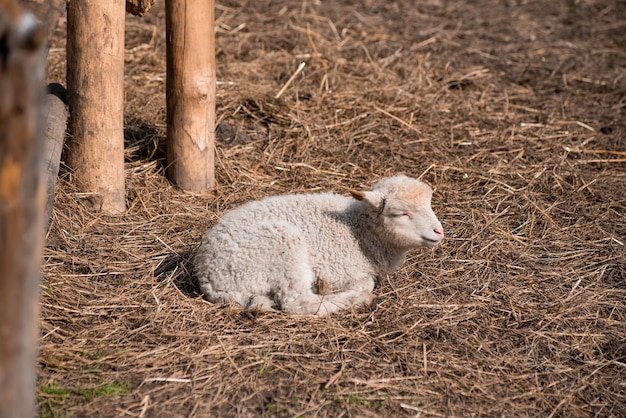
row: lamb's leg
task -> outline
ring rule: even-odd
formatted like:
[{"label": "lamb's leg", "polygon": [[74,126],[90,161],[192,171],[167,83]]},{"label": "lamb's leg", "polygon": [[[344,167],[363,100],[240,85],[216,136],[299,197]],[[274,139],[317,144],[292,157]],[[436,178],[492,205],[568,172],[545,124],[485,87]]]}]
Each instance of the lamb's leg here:
[{"label": "lamb's leg", "polygon": [[320,295],[316,294],[311,291],[301,294],[297,299],[287,300],[283,301],[282,310],[289,313],[303,315],[326,315],[342,311],[346,311],[351,309],[370,304],[374,298],[370,290],[354,289],[344,291],[326,295]]},{"label": "lamb's leg", "polygon": [[247,304],[245,308],[251,310],[260,311],[260,312],[273,310],[274,301],[268,297],[264,295],[257,295],[252,297],[248,304]]},{"label": "lamb's leg", "polygon": [[303,244],[302,246],[292,245],[294,259],[283,264],[286,268],[284,272],[285,281],[277,295],[282,310],[289,313],[300,315],[326,315],[370,304],[374,298],[371,292],[373,288],[373,281],[356,281],[353,288],[330,294],[322,295],[315,293],[316,284],[314,271],[309,262],[307,246]]},{"label": "lamb's leg", "polygon": [[346,291],[325,295],[318,295],[314,294],[310,301],[306,302],[303,301],[302,307],[307,310],[306,314],[315,315],[325,315],[343,311],[348,311],[353,308],[356,308],[368,305],[372,302],[373,298],[371,292],[364,290],[348,290]]},{"label": "lamb's leg", "polygon": [[288,313],[300,315],[325,315],[347,310],[351,308],[369,304],[372,300],[371,288],[364,284],[363,286],[358,285],[354,288],[327,295],[319,295],[314,292],[315,284],[315,275],[311,264],[310,266],[307,246],[298,237],[290,242],[291,251],[286,258],[284,252],[279,271],[274,272],[283,278],[277,282],[276,296],[282,310]]}]

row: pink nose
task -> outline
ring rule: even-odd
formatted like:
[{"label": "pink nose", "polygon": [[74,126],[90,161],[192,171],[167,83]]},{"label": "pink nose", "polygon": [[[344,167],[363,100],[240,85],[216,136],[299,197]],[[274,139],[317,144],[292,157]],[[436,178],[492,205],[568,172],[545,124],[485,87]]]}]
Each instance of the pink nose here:
[{"label": "pink nose", "polygon": [[434,228],[434,230],[433,230],[435,234],[439,236],[443,236],[443,229],[441,228]]}]

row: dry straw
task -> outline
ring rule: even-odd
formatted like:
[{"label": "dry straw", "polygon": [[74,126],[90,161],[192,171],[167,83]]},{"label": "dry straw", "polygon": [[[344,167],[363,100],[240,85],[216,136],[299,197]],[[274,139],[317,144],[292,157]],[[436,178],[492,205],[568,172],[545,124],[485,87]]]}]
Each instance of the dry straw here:
[{"label": "dry straw", "polygon": [[[126,49],[126,168],[128,211],[123,217],[108,217],[85,210],[67,168],[62,170],[44,258],[39,386],[41,416],[279,416],[283,417],[466,416],[618,417],[626,415],[626,187],[624,94],[626,90],[625,11],[619,1],[485,2],[228,2],[217,5],[218,111],[217,189],[203,196],[190,196],[171,187],[163,176],[165,123],[163,6],[159,3],[142,19],[128,17]],[[413,251],[401,270],[378,284],[378,305],[369,310],[324,318],[296,318],[279,313],[255,314],[203,301],[189,275],[189,260],[202,235],[224,212],[248,200],[284,192],[346,191],[399,171],[421,177],[435,187],[434,207],[448,234],[444,244],[433,250]],[[50,53],[50,78],[63,79],[63,26]],[[300,61],[307,65],[294,73]]]}]

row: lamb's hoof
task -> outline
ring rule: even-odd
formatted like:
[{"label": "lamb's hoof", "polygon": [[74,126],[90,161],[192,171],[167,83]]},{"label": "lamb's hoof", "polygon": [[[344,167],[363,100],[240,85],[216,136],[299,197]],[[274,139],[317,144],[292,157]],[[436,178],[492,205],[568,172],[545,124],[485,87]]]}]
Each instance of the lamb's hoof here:
[{"label": "lamb's hoof", "polygon": [[379,306],[383,304],[385,300],[379,297],[374,297],[371,302],[369,306],[369,310],[372,312],[377,310]]},{"label": "lamb's hoof", "polygon": [[240,317],[250,321],[256,321],[259,316],[260,316],[261,312],[259,311],[251,310],[247,310],[245,309],[240,311]]},{"label": "lamb's hoof", "polygon": [[259,312],[274,311],[274,305],[273,300],[265,296],[257,295],[258,296],[251,297],[247,304],[244,308],[252,311]]}]

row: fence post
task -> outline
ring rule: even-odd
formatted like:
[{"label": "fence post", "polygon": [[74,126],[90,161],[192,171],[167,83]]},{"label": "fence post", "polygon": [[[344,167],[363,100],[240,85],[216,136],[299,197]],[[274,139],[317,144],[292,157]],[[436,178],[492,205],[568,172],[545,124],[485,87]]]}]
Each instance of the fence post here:
[{"label": "fence post", "polygon": [[124,100],[124,48],[125,0],[94,1],[86,0],[71,0],[68,5],[67,18],[67,68],[68,102],[70,112],[67,163],[74,171],[75,181],[80,191],[86,194],[93,207],[112,214],[122,213],[125,209],[123,108]]},{"label": "fence post", "polygon": [[216,90],[215,69],[214,16],[214,0],[166,0],[167,77],[166,86],[167,114],[167,173],[170,180],[184,190],[199,193],[214,187],[215,100]]},{"label": "fence post", "polygon": [[66,90],[61,84],[53,83],[48,86],[48,93],[46,98],[45,113],[45,140],[42,152],[44,161],[43,162],[46,183],[47,197],[44,220],[46,224],[49,223],[54,204],[56,184],[60,166],[60,161],[65,138],[68,115],[66,104]]},{"label": "fence post", "polygon": [[22,10],[12,0],[0,0],[0,226],[0,417],[31,417],[35,415],[36,376],[39,306],[40,270],[44,235],[43,217],[45,202],[42,166],[44,85],[45,71],[45,30],[37,26],[35,16]]}]

